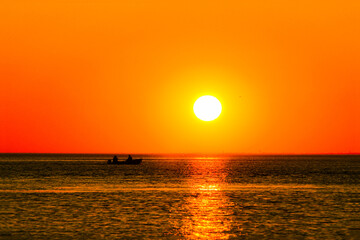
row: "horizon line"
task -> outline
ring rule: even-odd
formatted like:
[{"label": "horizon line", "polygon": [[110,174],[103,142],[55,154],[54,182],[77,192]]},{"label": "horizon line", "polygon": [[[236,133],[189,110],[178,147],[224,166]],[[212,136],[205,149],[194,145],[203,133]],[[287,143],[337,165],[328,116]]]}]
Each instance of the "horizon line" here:
[{"label": "horizon line", "polygon": [[119,155],[172,155],[220,155],[239,156],[244,155],[242,156],[254,155],[252,156],[260,155],[258,156],[271,155],[275,156],[288,155],[341,155],[360,155],[360,151],[359,153],[355,152],[339,153],[132,153],[127,152],[129,153],[118,152],[120,153],[112,152],[105,152],[101,153],[101,152],[96,153],[88,152],[0,152],[0,154],[69,154],[69,155],[73,154],[96,155],[114,155],[112,154]]}]

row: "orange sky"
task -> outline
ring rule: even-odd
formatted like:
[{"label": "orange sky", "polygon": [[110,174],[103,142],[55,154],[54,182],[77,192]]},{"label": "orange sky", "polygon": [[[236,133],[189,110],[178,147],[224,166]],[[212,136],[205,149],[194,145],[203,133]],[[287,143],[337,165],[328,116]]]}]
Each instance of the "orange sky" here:
[{"label": "orange sky", "polygon": [[[92,0],[52,1],[45,0],[23,1],[2,1],[0,8],[0,152],[172,153],[360,153],[360,1],[276,1],[186,1],[147,1],[143,0],[121,1]],[[205,94],[215,95],[222,103],[223,113],[216,121],[202,122],[193,115],[192,107],[195,100]]]}]

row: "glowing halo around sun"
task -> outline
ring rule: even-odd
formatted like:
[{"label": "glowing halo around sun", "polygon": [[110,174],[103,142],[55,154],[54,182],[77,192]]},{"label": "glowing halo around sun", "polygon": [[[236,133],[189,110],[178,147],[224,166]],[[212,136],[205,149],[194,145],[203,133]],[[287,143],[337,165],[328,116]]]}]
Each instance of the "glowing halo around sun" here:
[{"label": "glowing halo around sun", "polygon": [[196,116],[201,120],[206,121],[210,121],[214,120],[220,116],[222,110],[222,106],[219,100],[215,97],[209,95],[205,95],[197,99],[194,104],[193,109]]}]

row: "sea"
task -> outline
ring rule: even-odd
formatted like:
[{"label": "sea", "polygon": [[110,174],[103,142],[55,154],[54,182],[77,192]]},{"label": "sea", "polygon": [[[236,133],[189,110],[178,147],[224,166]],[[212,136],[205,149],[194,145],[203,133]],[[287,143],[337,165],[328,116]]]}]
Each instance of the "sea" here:
[{"label": "sea", "polygon": [[[360,155],[223,155],[134,155],[133,158],[144,158],[141,165],[108,165],[107,160],[112,158],[113,154],[0,154],[0,239],[360,239]],[[126,155],[118,155],[119,160],[126,159]]]}]

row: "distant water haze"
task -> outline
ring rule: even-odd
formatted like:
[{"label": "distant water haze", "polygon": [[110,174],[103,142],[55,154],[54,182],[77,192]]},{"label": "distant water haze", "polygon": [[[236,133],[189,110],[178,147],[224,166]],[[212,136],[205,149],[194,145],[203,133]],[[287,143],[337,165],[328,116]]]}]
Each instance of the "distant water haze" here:
[{"label": "distant water haze", "polygon": [[[1,206],[0,237],[6,239],[62,239],[66,238],[107,239],[154,239],[158,238],[171,239],[284,239],[357,239],[360,235],[358,208],[360,189],[360,157],[356,155],[330,156],[230,156],[225,157],[149,155],[137,156],[144,159],[141,165],[107,165],[105,159],[111,159],[113,155],[19,154],[0,154],[0,188]],[[119,160],[127,157],[119,154]]]}]

